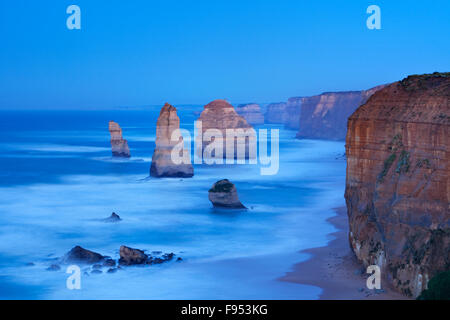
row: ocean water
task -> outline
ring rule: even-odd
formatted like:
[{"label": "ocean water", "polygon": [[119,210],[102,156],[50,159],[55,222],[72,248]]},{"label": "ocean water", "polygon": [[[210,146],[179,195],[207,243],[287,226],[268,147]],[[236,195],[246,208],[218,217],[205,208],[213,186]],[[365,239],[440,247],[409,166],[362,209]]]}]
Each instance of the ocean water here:
[{"label": "ocean water", "polygon": [[[344,204],[345,162],[342,158],[344,142],[294,139],[295,133],[272,125],[257,128],[280,128],[280,168],[277,175],[261,176],[259,165],[238,165],[220,166],[194,165],[195,175],[192,179],[160,179],[148,178],[155,137],[155,128],[160,109],[150,107],[140,109],[76,111],[0,111],[0,299],[318,299],[322,289],[312,286],[278,281],[296,263],[309,258],[299,250],[326,245],[334,228],[325,220],[334,215],[333,208]],[[76,245],[117,258],[120,244],[151,251],[173,252],[184,261],[145,267],[127,267],[114,274],[82,275],[81,290],[67,290],[64,264],[60,271],[46,271],[54,258],[60,257]],[[250,210],[244,211],[213,210],[208,198],[208,190],[215,181],[228,178],[236,185],[240,199]],[[118,121],[131,148],[132,157],[123,161],[111,158],[108,126],[108,120]],[[201,106],[178,106],[182,128],[193,131],[195,111],[201,111]],[[100,221],[115,211],[124,221],[113,224]]]}]

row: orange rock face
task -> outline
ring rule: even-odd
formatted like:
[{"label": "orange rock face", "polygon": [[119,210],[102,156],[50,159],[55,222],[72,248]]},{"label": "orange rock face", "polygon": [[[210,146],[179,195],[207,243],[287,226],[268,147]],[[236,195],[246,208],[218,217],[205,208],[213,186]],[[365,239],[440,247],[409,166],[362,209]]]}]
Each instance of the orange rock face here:
[{"label": "orange rock face", "polygon": [[[205,154],[209,154],[208,150],[212,145],[223,146],[221,158],[226,158],[227,150],[227,144],[232,147],[234,146],[234,151],[231,157],[241,159],[238,154],[238,150],[244,150],[243,159],[256,158],[256,154],[253,155],[249,150],[250,143],[256,146],[256,134],[252,127],[242,116],[238,115],[233,106],[225,100],[218,99],[211,102],[205,106],[197,122],[197,126],[198,132],[203,134],[196,136],[196,145],[202,147],[195,151],[199,157],[203,154],[203,158],[220,158],[213,150],[212,156],[205,156]],[[242,133],[246,133],[239,137],[233,135],[227,136],[227,132],[238,130]],[[211,139],[209,139],[208,134],[211,134]],[[217,152],[219,148],[214,148]],[[205,153],[205,148],[207,152]]]},{"label": "orange rock face", "polygon": [[399,82],[392,84],[377,92],[349,118],[346,142],[347,164],[347,175],[345,196],[347,205],[350,228],[349,238],[351,246],[356,255],[366,266],[375,264],[380,266],[384,280],[403,294],[416,297],[427,287],[427,283],[436,273],[450,269],[450,205],[449,152],[450,102],[450,73],[429,75],[411,76]]},{"label": "orange rock face", "polygon": [[[180,129],[180,122],[176,108],[171,105],[166,103],[161,110],[157,123],[155,149],[152,158],[152,162],[150,170],[150,175],[154,177],[192,177],[194,174],[189,152],[183,147],[183,139],[180,135],[179,140],[173,141],[172,136],[176,130]],[[181,149],[176,149],[177,157],[185,159],[179,163],[174,162],[174,158],[172,152],[180,145],[181,145]]]},{"label": "orange rock face", "polygon": [[119,124],[113,121],[109,121],[109,129],[111,137],[112,156],[116,157],[126,157],[126,158],[130,157],[130,151],[128,145],[127,140],[123,139],[122,134],[122,130],[119,125]]}]

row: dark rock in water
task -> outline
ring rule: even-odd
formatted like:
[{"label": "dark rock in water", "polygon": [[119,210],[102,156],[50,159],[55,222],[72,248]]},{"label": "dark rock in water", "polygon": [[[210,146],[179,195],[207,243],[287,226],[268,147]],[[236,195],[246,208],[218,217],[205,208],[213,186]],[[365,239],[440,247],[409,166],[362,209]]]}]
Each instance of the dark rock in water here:
[{"label": "dark rock in water", "polygon": [[184,260],[180,257],[178,257],[176,261],[179,262],[183,261]]},{"label": "dark rock in water", "polygon": [[118,269],[116,268],[112,268],[108,269],[107,273],[116,273]]},{"label": "dark rock in water", "polygon": [[212,203],[214,207],[228,208],[233,209],[247,209],[239,200],[235,185],[228,180],[226,178],[215,183],[209,191],[209,199]]},{"label": "dark rock in water", "polygon": [[161,264],[165,262],[166,260],[156,257],[158,258],[153,258],[152,261],[151,265],[152,264]]},{"label": "dark rock in water", "polygon": [[58,271],[62,268],[60,266],[56,264],[54,264],[50,265],[47,269],[49,271]]},{"label": "dark rock in water", "polygon": [[103,262],[103,266],[112,267],[114,267],[116,265],[116,261],[112,259],[107,259]]},{"label": "dark rock in water", "polygon": [[162,251],[152,251],[152,254],[157,255],[163,254],[162,253]]},{"label": "dark rock in water", "polygon": [[130,248],[122,245],[120,248],[120,255],[119,264],[124,265],[134,265],[143,264],[147,262],[148,256],[142,250]]},{"label": "dark rock in water", "polygon": [[167,261],[169,261],[173,259],[174,255],[174,253],[167,253],[163,255],[162,258]]},{"label": "dark rock in water", "polygon": [[26,266],[34,266],[36,265],[32,262],[28,262],[27,264],[26,262]]},{"label": "dark rock in water", "polygon": [[91,271],[91,274],[102,274],[102,271],[98,269],[95,269]]},{"label": "dark rock in water", "polygon": [[103,260],[104,256],[100,255],[100,254],[83,248],[79,246],[76,246],[67,253],[63,259],[64,264],[65,263],[83,263],[90,264],[97,263]]},{"label": "dark rock in water", "polygon": [[101,269],[102,267],[102,265],[98,264],[96,264],[91,267],[94,269]]},{"label": "dark rock in water", "polygon": [[122,220],[119,215],[114,212],[113,212],[110,217],[107,218],[102,221],[106,222],[118,222]]}]

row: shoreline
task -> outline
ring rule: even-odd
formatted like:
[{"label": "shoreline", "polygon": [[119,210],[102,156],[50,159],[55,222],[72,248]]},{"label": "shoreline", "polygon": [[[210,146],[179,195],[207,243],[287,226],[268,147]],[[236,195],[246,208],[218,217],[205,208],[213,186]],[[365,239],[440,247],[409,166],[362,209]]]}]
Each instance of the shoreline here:
[{"label": "shoreline", "polygon": [[369,275],[365,273],[364,267],[357,261],[356,257],[351,250],[348,241],[348,222],[347,218],[346,207],[334,208],[336,215],[326,220],[330,223],[338,230],[330,234],[334,239],[330,240],[326,246],[308,249],[301,251],[310,255],[309,259],[293,266],[292,271],[288,272],[278,280],[283,281],[311,285],[322,288],[322,292],[319,298],[321,300],[407,300],[410,299],[390,289],[388,285],[382,283],[382,290],[369,290],[366,286],[366,281]]}]

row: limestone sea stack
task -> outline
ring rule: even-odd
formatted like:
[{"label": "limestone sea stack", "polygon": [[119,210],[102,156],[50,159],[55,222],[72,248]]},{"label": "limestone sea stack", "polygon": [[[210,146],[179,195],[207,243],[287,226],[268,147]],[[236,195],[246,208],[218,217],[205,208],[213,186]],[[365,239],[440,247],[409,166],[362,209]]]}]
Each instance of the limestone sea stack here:
[{"label": "limestone sea stack", "polygon": [[346,127],[348,118],[359,106],[367,101],[371,95],[385,86],[380,86],[364,91],[330,92],[324,93],[316,96],[299,98],[301,105],[301,111],[299,119],[299,130],[296,138],[336,140],[345,140],[347,129]]},{"label": "limestone sea stack", "polygon": [[130,156],[130,151],[128,145],[127,140],[123,139],[122,134],[122,130],[118,123],[114,122],[115,121],[110,121],[109,124],[109,129],[111,137],[112,156],[116,157],[122,157],[129,158]]},{"label": "limestone sea stack", "polygon": [[234,209],[244,209],[246,208],[239,200],[237,192],[235,185],[226,179],[222,179],[224,180],[217,181],[212,187],[209,191],[209,199],[212,203],[214,207]]},{"label": "limestone sea stack", "polygon": [[[237,149],[245,150],[245,159],[256,158],[256,154],[249,152],[250,143],[256,146],[256,134],[253,128],[244,118],[237,114],[233,106],[225,100],[218,99],[211,102],[205,106],[197,122],[197,130],[202,133],[196,136],[196,145],[200,147],[196,151],[197,155],[201,156],[205,154],[205,149],[210,150],[211,146],[208,148],[209,145],[213,143],[218,146],[223,146],[222,151],[223,158],[226,158],[226,145],[234,146],[234,159],[240,158]],[[236,136],[230,136],[227,138],[227,129],[233,129],[238,130],[247,135],[246,137],[237,138]],[[221,136],[214,135],[209,142],[205,134],[206,131],[213,132],[218,132]],[[207,159],[211,155],[216,158],[219,158],[215,151],[210,154],[207,152]]]},{"label": "limestone sea stack", "polygon": [[254,125],[259,125],[264,124],[264,117],[261,111],[260,105],[255,103],[251,103],[249,104],[242,104],[236,107],[236,112],[246,120],[249,124]]},{"label": "limestone sea stack", "polygon": [[433,73],[435,74],[410,76],[403,80],[392,84],[378,91],[349,118],[346,141],[347,171],[345,196],[349,220],[349,238],[351,246],[358,259],[365,265],[378,265],[386,282],[405,295],[416,297],[426,288],[429,281],[440,272],[450,270],[450,156],[449,152],[450,122],[450,73]]},{"label": "limestone sea stack", "polygon": [[[194,174],[189,152],[183,148],[183,139],[181,135],[178,140],[172,142],[172,133],[180,128],[180,122],[176,108],[171,105],[166,103],[161,110],[157,123],[155,149],[152,157],[152,161],[150,171],[150,175],[154,177],[181,177],[185,178],[192,177]],[[172,151],[174,151],[182,162],[178,163],[176,160],[172,158]],[[177,148],[181,146],[178,153],[175,148]]]}]

